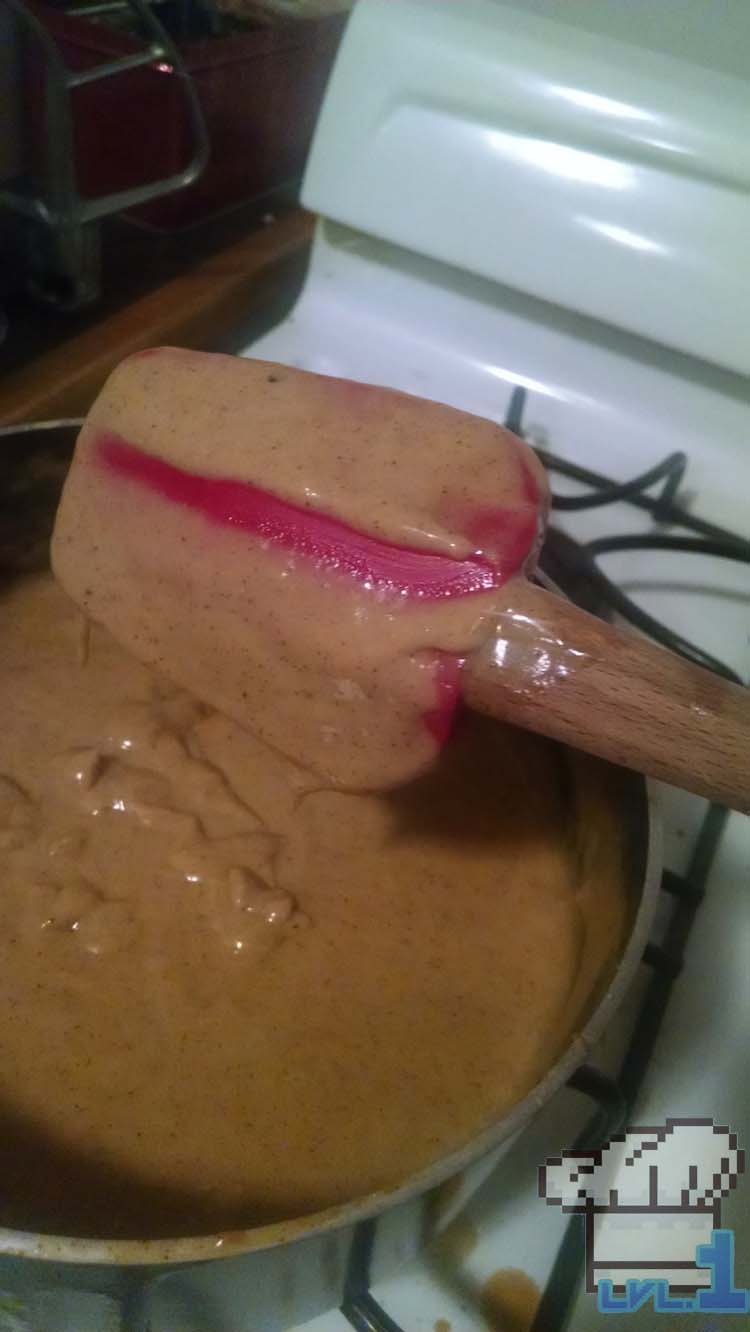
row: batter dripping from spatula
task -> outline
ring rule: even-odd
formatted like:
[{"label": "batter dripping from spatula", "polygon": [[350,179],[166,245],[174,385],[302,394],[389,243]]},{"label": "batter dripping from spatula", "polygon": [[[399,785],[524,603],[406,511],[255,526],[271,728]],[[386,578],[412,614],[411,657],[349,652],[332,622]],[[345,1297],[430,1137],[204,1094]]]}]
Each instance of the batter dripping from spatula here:
[{"label": "batter dripping from spatula", "polygon": [[401,394],[262,363],[165,349],[129,360],[111,378],[82,431],[58,519],[52,557],[57,577],[86,613],[107,626],[130,650],[303,764],[340,786],[382,790],[428,767],[447,734],[458,697],[460,659],[481,641],[500,586],[533,565],[541,535],[548,491],[543,470],[525,445],[491,422]]}]

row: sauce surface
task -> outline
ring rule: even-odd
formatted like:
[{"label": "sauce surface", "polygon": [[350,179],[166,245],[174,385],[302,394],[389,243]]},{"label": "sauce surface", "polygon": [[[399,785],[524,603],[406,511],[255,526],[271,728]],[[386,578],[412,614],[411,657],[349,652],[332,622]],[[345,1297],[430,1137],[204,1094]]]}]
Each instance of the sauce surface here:
[{"label": "sauce surface", "polygon": [[556,748],[537,738],[470,715],[462,718],[435,771],[391,794],[355,794],[332,788],[120,648],[105,629],[89,625],[47,574],[4,587],[0,601],[0,692],[5,702],[0,754],[0,1224],[60,1234],[126,1238],[197,1234],[293,1217],[394,1185],[469,1139],[530,1089],[577,1026],[620,952],[628,914],[617,812],[604,767],[586,759],[573,776]]}]

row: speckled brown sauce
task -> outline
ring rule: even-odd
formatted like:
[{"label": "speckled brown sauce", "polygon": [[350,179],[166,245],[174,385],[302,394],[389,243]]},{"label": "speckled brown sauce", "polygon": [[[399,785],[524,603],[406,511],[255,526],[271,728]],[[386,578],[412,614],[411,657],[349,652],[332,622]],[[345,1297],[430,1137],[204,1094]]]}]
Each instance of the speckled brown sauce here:
[{"label": "speckled brown sauce", "polygon": [[[582,760],[574,774],[548,743],[466,713],[433,769],[388,793],[352,792],[285,755],[276,730],[270,741],[183,689],[180,673],[134,656],[115,640],[168,609],[181,634],[206,589],[204,557],[216,541],[209,577],[236,577],[237,533],[197,528],[189,543],[149,496],[127,499],[128,552],[140,545],[143,567],[122,569],[112,555],[125,518],[116,496],[98,495],[86,533],[63,511],[73,562],[55,557],[73,594],[91,587],[93,624],[46,573],[4,587],[0,601],[0,687],[5,704],[0,753],[0,1223],[49,1233],[123,1237],[197,1234],[295,1217],[396,1184],[464,1142],[526,1093],[574,1030],[619,953],[628,912],[616,807],[599,764]],[[101,567],[84,554],[90,541],[106,546]]]}]

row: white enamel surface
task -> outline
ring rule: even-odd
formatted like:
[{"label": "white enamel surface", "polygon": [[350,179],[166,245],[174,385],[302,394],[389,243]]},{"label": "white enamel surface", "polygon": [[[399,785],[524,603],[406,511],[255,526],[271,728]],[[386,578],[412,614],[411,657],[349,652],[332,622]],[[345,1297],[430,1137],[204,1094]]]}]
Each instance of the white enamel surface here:
[{"label": "white enamel surface", "polygon": [[750,460],[750,381],[731,375],[484,281],[342,227],[320,223],[305,290],[290,318],[253,345],[253,353],[315,370],[390,385],[502,421],[513,389],[522,385],[530,393],[526,422],[533,435],[548,436],[551,449],[621,477],[650,466],[668,452],[683,449],[691,455],[690,487],[701,490],[701,512],[750,536],[750,509],[746,493],[731,480]]},{"label": "white enamel surface", "polygon": [[638,51],[604,32],[590,32],[492,0],[398,0],[359,0],[321,113],[304,183],[303,202],[317,212],[408,248],[735,369],[750,371],[750,267],[744,258],[750,223],[750,84],[735,75],[659,52]]}]

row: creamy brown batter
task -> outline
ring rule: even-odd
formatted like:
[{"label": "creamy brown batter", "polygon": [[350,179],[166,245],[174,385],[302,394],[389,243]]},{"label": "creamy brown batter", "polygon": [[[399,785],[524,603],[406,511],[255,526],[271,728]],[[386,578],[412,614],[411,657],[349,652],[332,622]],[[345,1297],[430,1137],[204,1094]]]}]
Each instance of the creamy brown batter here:
[{"label": "creamy brown batter", "polygon": [[580,1020],[620,951],[627,913],[619,831],[605,768],[584,760],[574,780],[555,748],[534,737],[467,715],[432,773],[390,795],[356,795],[330,789],[130,656],[101,628],[90,629],[46,574],[5,588],[0,603],[0,691],[4,702],[0,761],[0,1223],[37,1230],[106,1237],[193,1234],[299,1215],[394,1184],[465,1141],[527,1091]]}]

